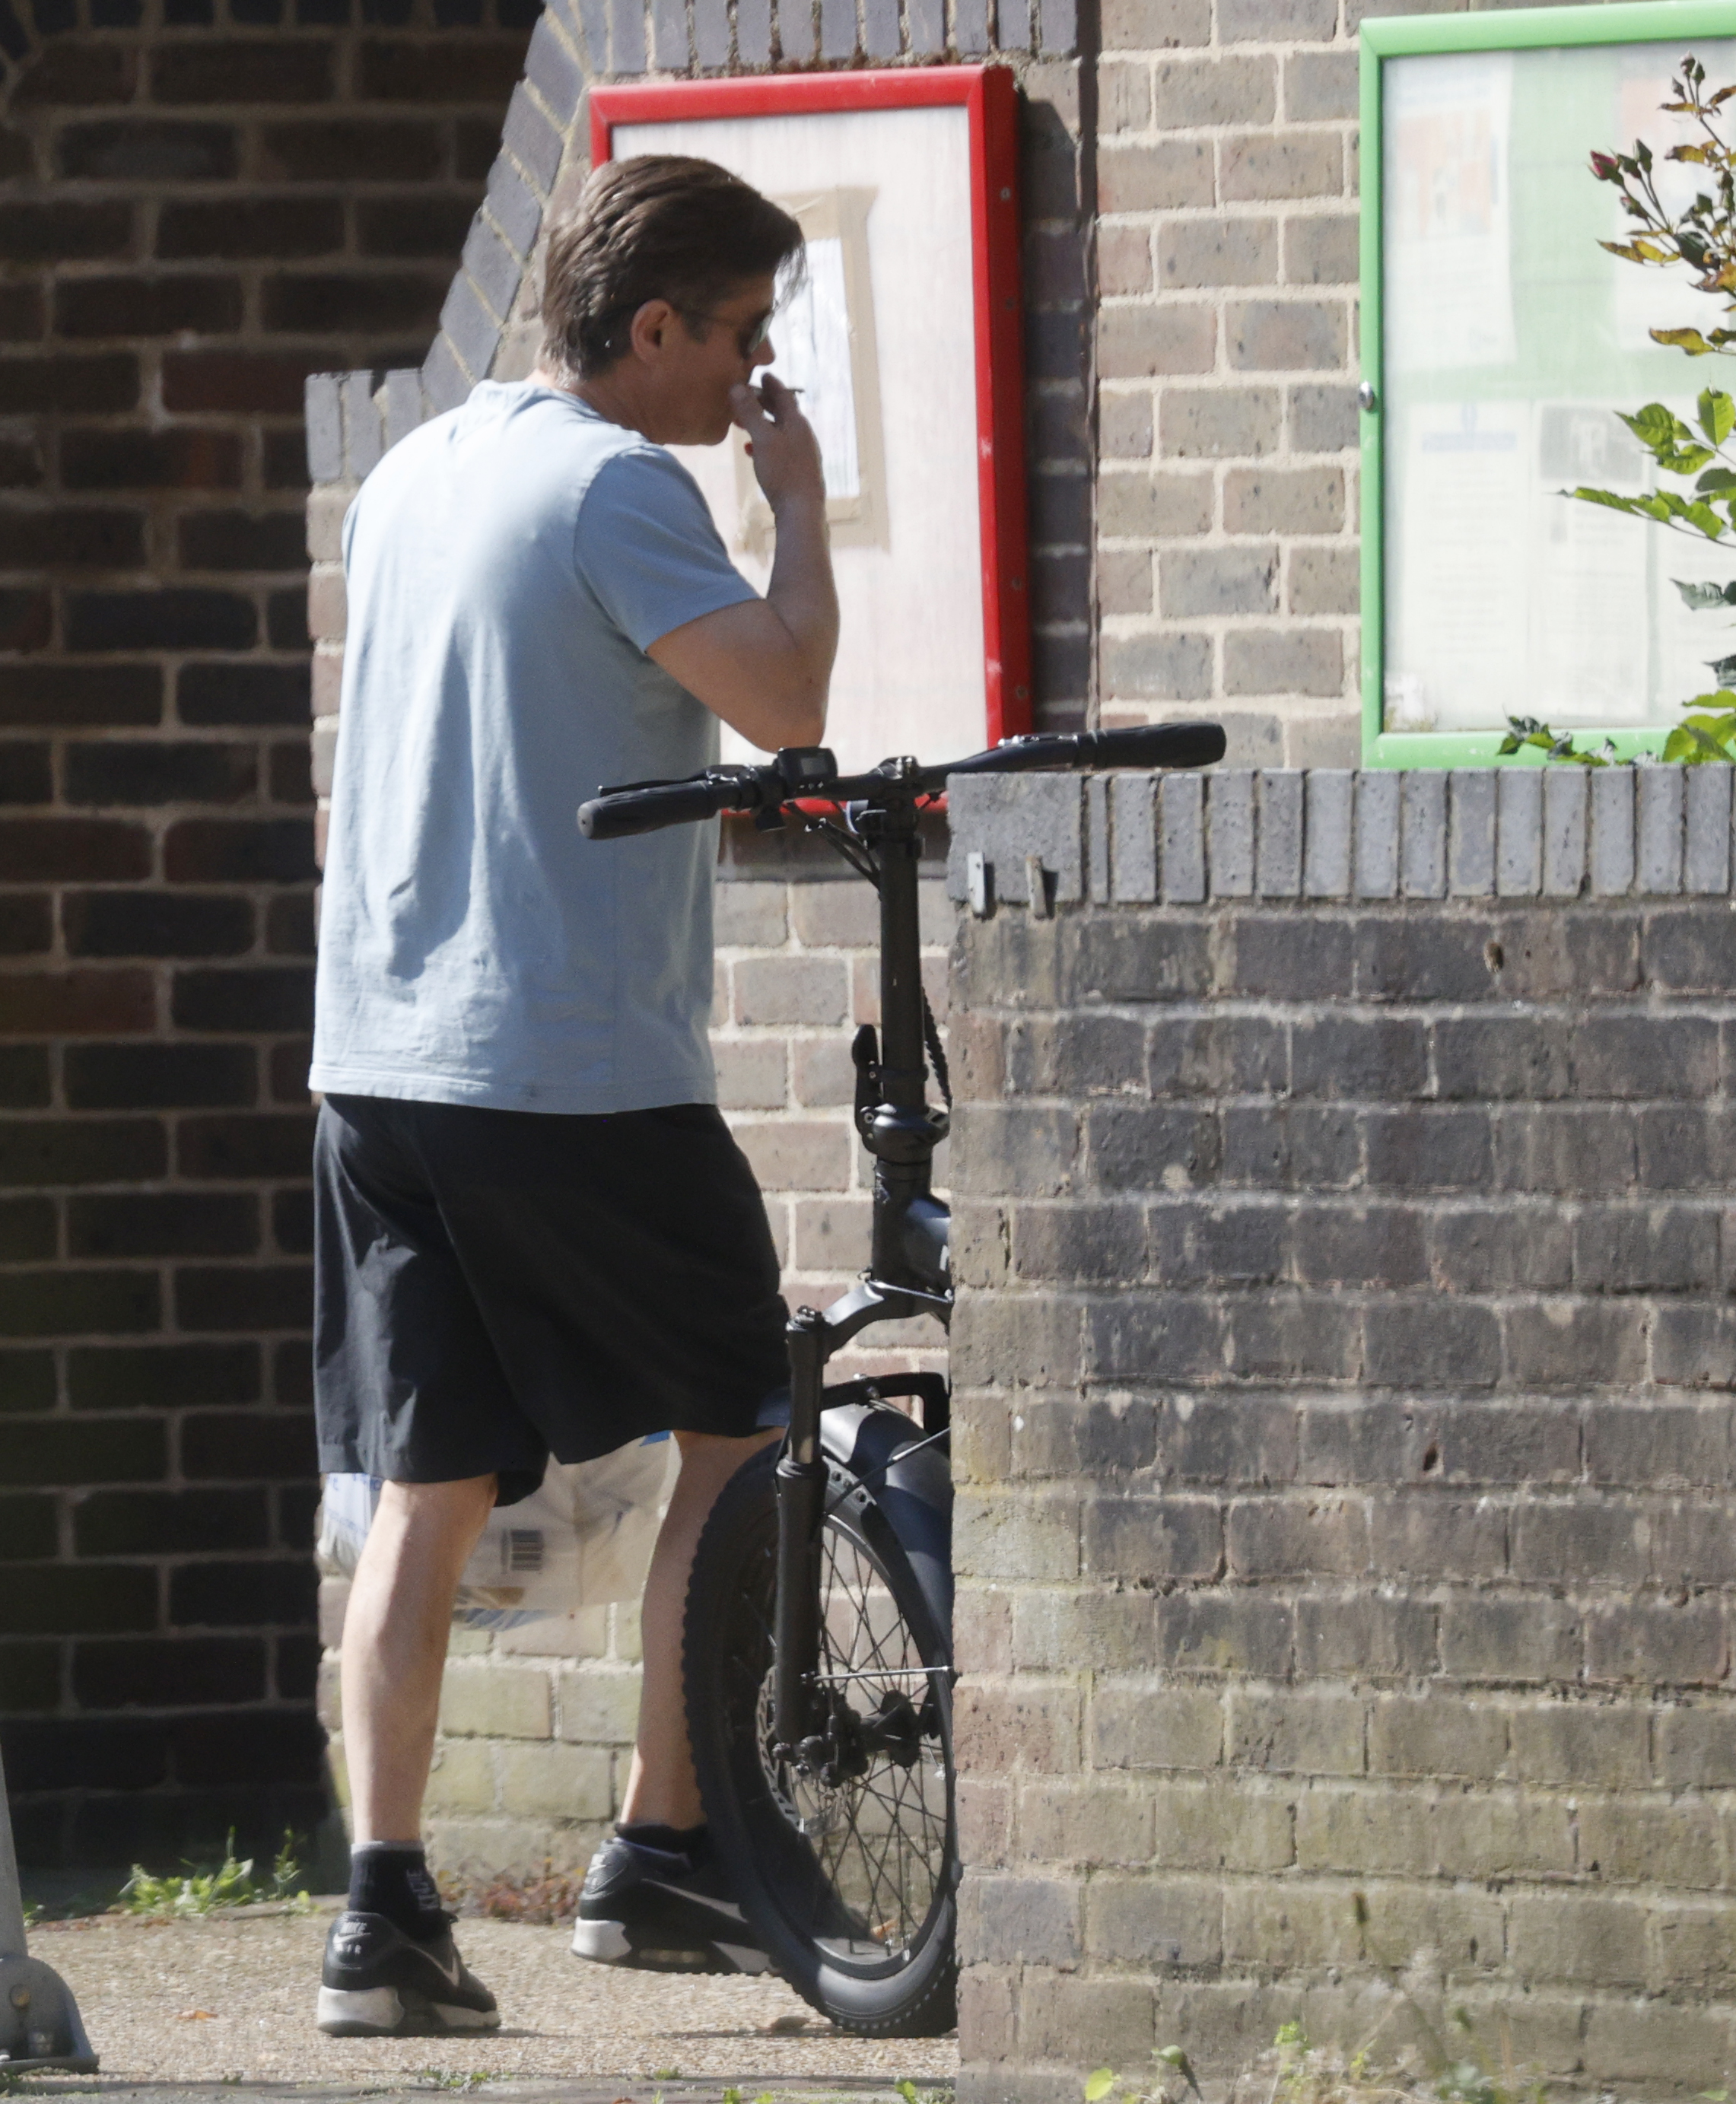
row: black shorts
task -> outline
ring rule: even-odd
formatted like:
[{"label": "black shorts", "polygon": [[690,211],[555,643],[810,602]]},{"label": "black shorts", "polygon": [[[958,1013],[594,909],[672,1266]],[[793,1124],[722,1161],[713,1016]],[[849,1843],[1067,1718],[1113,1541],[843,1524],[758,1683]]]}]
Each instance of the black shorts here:
[{"label": "black shorts", "polygon": [[315,1385],[321,1469],[417,1482],[498,1475],[502,1504],[524,1497],[541,1482],[549,1454],[569,1463],[594,1458],[648,1433],[676,1430],[743,1438],[775,1418],[788,1375],[777,1258],[753,1173],[716,1108],[697,1104],[597,1116],[533,1112],[339,1094],[325,1099],[316,1130]]}]

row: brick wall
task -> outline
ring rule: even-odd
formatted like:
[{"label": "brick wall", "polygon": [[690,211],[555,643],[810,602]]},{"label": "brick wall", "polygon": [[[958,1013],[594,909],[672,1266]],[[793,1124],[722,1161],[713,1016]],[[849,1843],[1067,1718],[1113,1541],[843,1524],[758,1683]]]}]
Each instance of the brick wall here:
[{"label": "brick wall", "polygon": [[[1076,2099],[1080,2072],[1107,2061],[1149,2084],[1151,2051],[1174,2043],[1221,2073],[1292,2020],[1343,2048],[1418,2046],[1418,2007],[1464,2052],[1448,2011],[1467,2012],[1479,2053],[1581,2084],[1698,2092],[1722,2081],[1736,2020],[1731,1899],[1736,1761],[1731,1680],[1732,1150],[1736,1117],[1730,770],[1655,769],[1381,775],[1316,771],[1146,779],[955,784],[954,858],[982,853],[1005,894],[990,919],[965,919],[954,962],[956,1420],[965,2096],[974,2104]],[[1024,853],[1046,843],[1051,918],[1029,912]]]},{"label": "brick wall", "polygon": [[1106,722],[1185,715],[1207,702],[1231,732],[1231,758],[1256,764],[1349,764],[1358,754],[1355,360],[1357,28],[1363,14],[1413,12],[1407,1],[1365,6],[1355,0],[1103,0],[1098,159],[1100,422],[1099,680]]},{"label": "brick wall", "polygon": [[301,395],[305,374],[337,364],[385,367],[421,356],[490,163],[530,24],[523,0],[38,0],[27,30],[0,13],[0,1708],[21,1855],[38,1863],[170,1861],[237,1826],[244,1848],[316,1823],[324,1804],[312,1697],[318,1649],[307,1545],[315,1487],[307,1408],[308,1110],[305,1085],[312,877]]},{"label": "brick wall", "polygon": [[[1003,7],[993,22],[980,0],[953,0],[951,10],[798,7],[730,15],[721,0],[646,17],[636,0],[556,0],[533,35],[486,192],[442,311],[440,329],[419,369],[321,376],[308,384],[315,787],[328,792],[337,733],[344,622],[339,528],[354,490],[383,450],[425,417],[460,402],[478,378],[523,377],[534,362],[542,236],[547,216],[575,195],[589,167],[585,83],[590,78],[980,60],[993,51],[1019,69],[1024,95],[1023,161],[1037,711],[1046,723],[1078,722],[1090,702],[1089,302],[1090,77],[1069,6]],[[846,1288],[866,1258],[870,1173],[850,1128],[850,1034],[877,1011],[872,895],[823,847],[741,829],[726,834],[718,904],[719,969],[713,1032],[722,1103],[762,1183],[790,1296],[823,1303]],[[443,1868],[473,1872],[538,1862],[582,1864],[618,1807],[636,1706],[636,1622],[618,1608],[491,1637],[454,1632],[453,1695],[444,1715],[429,1808],[430,1842]],[[935,834],[924,907],[930,998],[945,1016],[944,947],[950,934]],[[850,1371],[938,1362],[931,1326],[916,1325],[850,1354]],[[328,1652],[324,1695],[338,1793],[344,1790],[334,1653]],[[341,1634],[343,1586],[328,1580],[324,1597],[328,1642]]]}]

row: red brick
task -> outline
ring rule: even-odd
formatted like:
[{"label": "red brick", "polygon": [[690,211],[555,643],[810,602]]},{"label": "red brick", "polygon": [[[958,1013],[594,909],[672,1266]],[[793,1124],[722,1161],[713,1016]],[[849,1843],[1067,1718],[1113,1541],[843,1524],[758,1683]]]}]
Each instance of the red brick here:
[{"label": "red brick", "polygon": [[[99,725],[134,726],[156,724],[162,717],[162,672],[153,665],[13,664],[0,671],[0,725],[49,725],[59,729]],[[0,605],[0,636],[3,636],[3,605]]]},{"label": "red brick", "polygon": [[425,180],[440,175],[444,156],[441,128],[427,123],[335,119],[316,123],[270,124],[265,128],[261,149],[263,170],[268,179],[307,180],[326,183],[348,181]]},{"label": "red brick", "polygon": [[127,119],[69,126],[59,134],[56,158],[59,174],[74,179],[152,183],[166,181],[216,181],[234,176],[238,167],[237,139],[233,127],[225,125],[149,119]]},{"label": "red brick", "polygon": [[55,289],[55,331],[62,337],[111,338],[171,335],[182,331],[210,334],[234,332],[242,326],[243,291],[239,279],[204,275],[154,275],[141,277],[105,277],[64,280]]},{"label": "red brick", "polygon": [[144,970],[76,970],[63,973],[7,974],[0,978],[0,1032],[16,1036],[105,1036],[154,1029],[156,1019],[153,974]]},{"label": "red brick", "polygon": [[359,87],[364,96],[383,101],[405,101],[423,105],[441,102],[473,105],[482,104],[502,110],[522,73],[522,56],[511,49],[446,40],[382,40],[365,41],[359,53]]},{"label": "red brick", "polygon": [[0,894],[0,956],[44,955],[53,947],[51,913],[47,894]]},{"label": "red brick", "polygon": [[0,438],[0,488],[17,488],[38,487],[44,479],[42,444],[38,439],[22,437]]},{"label": "red brick", "polygon": [[[28,652],[42,648],[51,640],[53,622],[52,602],[46,591],[0,586],[0,651]],[[9,715],[7,710],[5,693],[0,691],[0,721],[35,720]],[[7,667],[9,677],[14,668]]]},{"label": "red brick", "polygon": [[248,1180],[261,1178],[306,1178],[310,1170],[314,1120],[306,1112],[194,1117],[181,1120],[177,1134],[177,1172],[184,1176]]},{"label": "red brick", "polygon": [[[115,354],[87,355],[58,354],[42,357],[24,356],[0,359],[0,414],[14,415],[65,411],[114,412],[133,408],[139,397],[138,363],[132,356]],[[0,212],[0,230],[3,228],[7,214]],[[5,236],[0,230],[0,253],[3,253]]]},{"label": "red brick", "polygon": [[292,354],[235,351],[167,352],[163,358],[163,386],[164,406],[172,410],[252,411],[300,415],[302,412],[306,377],[320,362],[315,354]]},{"label": "red brick", "polygon": [[51,44],[39,51],[18,76],[9,96],[12,109],[54,105],[86,107],[130,101],[137,83],[138,62],[136,53],[118,47],[94,45],[83,41],[58,47]]},{"label": "red brick", "polygon": [[153,431],[74,428],[62,431],[60,445],[61,479],[67,488],[86,489],[237,488],[243,478],[242,444],[239,434],[183,426]]},{"label": "red brick", "polygon": [[171,827],[165,839],[164,871],[171,882],[292,882],[313,879],[310,823],[305,819],[183,819]]},{"label": "red brick", "polygon": [[166,1169],[167,1143],[163,1126],[154,1118],[84,1118],[0,1121],[0,1184],[16,1188],[39,1188],[63,1184],[132,1182],[163,1176]]},{"label": "red brick", "polygon": [[12,570],[58,566],[136,568],[145,562],[144,515],[140,511],[89,507],[47,508],[14,504],[0,506],[0,567]]},{"label": "red brick", "polygon": [[288,39],[219,41],[202,38],[164,46],[152,55],[151,83],[152,98],[159,105],[320,102],[331,93],[334,47],[329,40]]},{"label": "red brick", "polygon": [[263,289],[261,318],[266,329],[292,334],[367,330],[434,332],[451,279],[450,265],[435,274],[382,273],[377,266],[361,271],[268,278]]},{"label": "red brick", "polygon": [[189,513],[182,516],[176,528],[181,564],[189,569],[299,572],[306,567],[304,514],[300,509],[257,514],[233,510]]},{"label": "red brick", "polygon": [[10,198],[0,216],[0,258],[12,262],[57,262],[123,256],[131,248],[135,217],[131,205],[118,203],[79,203],[58,198],[51,203]]},{"label": "red brick", "polygon": [[292,195],[286,197],[257,197],[165,203],[159,212],[156,252],[163,258],[300,258],[341,251],[344,244],[344,207],[334,200]]},{"label": "red brick", "polygon": [[0,341],[12,342],[34,341],[42,337],[47,311],[40,287],[33,284],[0,285]]},{"label": "red brick", "polygon": [[67,818],[33,818],[0,822],[0,880],[17,882],[141,877],[150,869],[150,835],[143,827],[115,821]]},{"label": "red brick", "polygon": [[475,197],[469,187],[449,194],[432,192],[426,186],[408,195],[357,203],[355,212],[358,250],[364,255],[390,257],[428,256],[450,261],[461,252],[475,209]]}]

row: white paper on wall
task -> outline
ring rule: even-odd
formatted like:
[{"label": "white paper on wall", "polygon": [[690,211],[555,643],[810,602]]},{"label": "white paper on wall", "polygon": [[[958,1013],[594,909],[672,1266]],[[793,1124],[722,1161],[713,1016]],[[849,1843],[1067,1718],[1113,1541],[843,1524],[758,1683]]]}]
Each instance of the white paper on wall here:
[{"label": "white paper on wall", "polygon": [[1509,222],[1508,142],[1511,118],[1512,60],[1507,54],[1453,54],[1419,68],[1399,68],[1387,101],[1385,147],[1386,207],[1392,237],[1389,245],[1387,358],[1389,372],[1504,363],[1515,354]]},{"label": "white paper on wall", "polygon": [[[827,739],[849,768],[908,751],[932,761],[978,750],[987,740],[968,114],[957,105],[616,125],[611,145],[617,157],[658,151],[710,158],[780,200],[866,198],[859,233],[867,281],[860,299],[852,300],[848,209],[829,231],[810,224],[810,292],[805,303],[773,323],[777,372],[815,390],[813,404],[828,459],[828,499],[842,625]],[[724,447],[676,449],[700,484],[731,555],[757,589],[769,578],[769,541],[753,528],[752,492],[739,483],[734,439]],[[865,310],[870,339],[845,357],[837,326],[841,307],[847,333],[853,304]],[[744,742],[725,731],[725,758],[755,757]],[[864,372],[871,375],[878,415],[864,417]]]},{"label": "white paper on wall", "polygon": [[[1714,682],[1714,665],[1736,649],[1736,615],[1689,612],[1671,579],[1725,583],[1736,577],[1736,552],[1572,499],[1579,485],[1637,495],[1657,486],[1657,471],[1617,416],[1661,399],[1690,421],[1700,386],[1732,384],[1721,361],[1694,361],[1650,340],[1649,328],[1716,323],[1719,304],[1694,291],[1690,272],[1636,266],[1598,246],[1627,228],[1612,189],[1590,173],[1590,154],[1647,140],[1666,202],[1679,208],[1704,176],[1662,158],[1683,124],[1660,110],[1684,47],[1657,42],[1390,57],[1383,63],[1383,247],[1384,685],[1389,729],[1502,729],[1508,715],[1539,715],[1560,729],[1667,723]],[[1713,86],[1736,80],[1736,42],[1702,38],[1693,46]]]}]

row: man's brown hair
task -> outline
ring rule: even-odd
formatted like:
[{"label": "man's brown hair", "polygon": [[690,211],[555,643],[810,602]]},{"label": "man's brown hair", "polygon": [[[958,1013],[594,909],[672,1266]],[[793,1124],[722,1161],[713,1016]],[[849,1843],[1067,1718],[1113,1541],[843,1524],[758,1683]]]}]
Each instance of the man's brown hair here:
[{"label": "man's brown hair", "polygon": [[701,158],[645,154],[605,163],[590,175],[575,208],[551,230],[545,276],[541,360],[544,368],[568,381],[596,375],[627,351],[632,316],[648,300],[666,299],[692,327],[701,323],[707,309],[745,279],[800,265],[804,238],[796,221],[737,176]]}]

